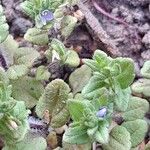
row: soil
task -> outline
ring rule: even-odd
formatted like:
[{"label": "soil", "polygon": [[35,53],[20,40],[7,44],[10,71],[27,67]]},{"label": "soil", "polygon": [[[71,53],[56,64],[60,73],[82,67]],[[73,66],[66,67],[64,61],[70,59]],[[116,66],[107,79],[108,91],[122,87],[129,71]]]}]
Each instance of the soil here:
[{"label": "soil", "polygon": [[[73,33],[66,42],[66,45],[73,45],[76,50],[80,53],[81,58],[91,58],[92,54],[95,49],[99,48],[107,52],[110,51],[103,45],[109,43],[109,40],[104,41],[105,37],[107,36],[114,48],[112,48],[110,53],[115,57],[119,55],[121,56],[128,57],[134,59],[137,74],[139,77],[139,68],[143,65],[144,61],[149,60],[150,58],[150,14],[149,16],[150,10],[150,0],[102,0],[101,1],[95,0],[98,6],[114,18],[118,18],[127,24],[126,25],[108,17],[97,10],[94,6],[92,0],[84,0],[83,2],[90,12],[96,19],[100,24],[99,28],[101,27],[103,31],[106,35],[100,38],[100,42],[94,39],[97,36],[90,32],[96,29],[89,29],[90,23],[86,20],[85,20],[75,29]],[[21,0],[2,0],[2,4],[5,8],[5,12],[8,22],[10,26],[10,32],[17,40],[19,39],[21,46],[28,45],[26,42],[21,39],[28,28],[32,27],[34,24],[22,11],[20,7]],[[95,20],[92,22],[96,24]],[[84,14],[85,18],[86,18],[86,14]],[[117,50],[120,53],[116,53]]]}]

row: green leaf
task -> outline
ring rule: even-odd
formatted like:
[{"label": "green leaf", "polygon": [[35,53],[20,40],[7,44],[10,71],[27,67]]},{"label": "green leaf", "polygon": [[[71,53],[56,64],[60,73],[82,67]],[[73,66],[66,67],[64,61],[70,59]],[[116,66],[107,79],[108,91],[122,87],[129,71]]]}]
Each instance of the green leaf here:
[{"label": "green leaf", "polygon": [[9,79],[4,69],[0,67],[0,81],[2,81],[4,85],[8,85],[9,83]]},{"label": "green leaf", "polygon": [[129,103],[127,110],[123,113],[123,117],[125,121],[132,121],[137,119],[141,119],[144,118],[146,112],[148,112],[149,108],[149,102],[148,104],[147,100],[137,97],[131,97]]},{"label": "green leaf", "polygon": [[82,92],[82,96],[83,94],[84,98],[89,99],[91,99],[99,97],[105,90],[106,92],[106,88],[103,88],[107,86],[107,83],[98,76],[95,76],[95,75],[91,77],[87,85],[83,88]]},{"label": "green leaf", "polygon": [[32,133],[28,133],[23,140],[23,141],[17,143],[13,145],[9,146],[6,145],[3,149],[4,150],[34,150],[32,149],[39,150],[37,149],[41,150],[45,150],[47,148],[47,144],[45,139],[43,137],[39,137],[31,134]]},{"label": "green leaf", "polygon": [[33,107],[37,104],[38,100],[43,92],[44,91],[44,87],[43,86],[40,82],[33,78],[26,76],[24,77],[23,77],[17,80],[12,80],[11,83],[12,87],[13,85],[12,93],[12,97],[20,101],[25,101],[25,103],[28,108],[32,108]]},{"label": "green leaf", "polygon": [[68,50],[66,54],[66,59],[64,63],[67,65],[72,66],[70,67],[75,67],[79,66],[80,62],[80,59],[77,53],[78,52],[76,52],[73,50]]},{"label": "green leaf", "polygon": [[76,145],[70,144],[63,142],[63,146],[62,144],[63,148],[59,148],[58,146],[55,150],[75,150],[73,149],[82,150],[91,150],[91,148],[92,144],[90,143],[82,144],[78,145],[74,144]]},{"label": "green leaf", "polygon": [[61,113],[57,113],[59,114],[53,116],[51,119],[51,124],[49,124],[53,127],[57,128],[58,126],[58,128],[66,123],[66,122],[69,118],[69,112],[67,107],[65,107],[59,112]]},{"label": "green leaf", "polygon": [[37,68],[36,73],[36,80],[49,80],[49,79],[51,75],[47,68],[45,66],[41,66]]},{"label": "green leaf", "polygon": [[102,72],[100,71],[110,63],[111,59],[110,57],[107,57],[107,54],[100,50],[96,50],[94,53],[93,60],[89,59],[83,59],[83,62],[88,66],[94,71],[97,71]]},{"label": "green leaf", "polygon": [[121,72],[116,78],[118,82],[119,82],[122,89],[125,89],[129,87],[127,86],[130,86],[133,81],[135,76],[134,69],[134,64],[132,59],[128,58],[117,58],[113,61],[115,61],[115,63],[119,63],[121,71]]},{"label": "green leaf", "polygon": [[26,40],[36,45],[47,45],[49,43],[48,32],[47,30],[43,30],[36,28],[32,28],[28,29],[28,30],[24,36],[25,40]]},{"label": "green leaf", "polygon": [[150,59],[148,62],[147,60],[144,64],[142,70],[141,68],[141,73],[143,77],[148,78],[150,79]]},{"label": "green leaf", "polygon": [[74,144],[82,144],[89,143],[90,141],[90,140],[86,132],[87,132],[86,128],[85,128],[81,126],[74,126],[76,127],[71,127],[68,129],[66,131],[63,136],[63,141],[67,143]]},{"label": "green leaf", "polygon": [[150,97],[150,79],[147,79],[144,78],[140,79],[134,83],[133,84],[131,88],[132,88],[133,93],[137,94],[141,94],[145,96],[146,97]]},{"label": "green leaf", "polygon": [[95,135],[95,140],[101,144],[105,144],[108,143],[109,139],[109,129],[108,128],[109,124],[104,122],[102,123],[100,123],[99,128]]},{"label": "green leaf", "polygon": [[19,64],[17,65],[22,64],[23,64],[28,67],[31,67],[34,61],[40,56],[39,51],[38,53],[35,49],[26,47],[20,47],[22,48],[18,48],[15,52],[15,56],[14,54],[15,60],[15,64]]},{"label": "green leaf", "polygon": [[27,74],[28,72],[28,68],[24,65],[16,65],[9,67],[9,69],[7,70],[7,74],[9,78],[10,79],[14,80],[18,79],[18,78],[23,76]]},{"label": "green leaf", "polygon": [[13,65],[14,61],[14,57],[15,53],[19,46],[17,42],[15,41],[11,35],[9,35],[6,40],[2,43],[0,44],[0,48],[1,52],[0,52],[3,56],[4,57],[8,67],[12,65]]},{"label": "green leaf", "polygon": [[[44,92],[40,98],[37,104],[36,108],[36,112],[39,117],[42,118],[44,117],[45,111],[48,111],[50,116],[51,116],[51,120],[52,122],[51,127],[52,125],[55,129],[56,128],[60,127],[64,125],[68,119],[69,115],[69,111],[68,113],[66,106],[67,101],[70,97],[70,93],[69,95],[70,90],[69,86],[62,80],[61,79],[58,79],[54,80],[47,85]],[[54,124],[54,120],[56,121]],[[57,117],[57,121],[56,119]]]},{"label": "green leaf", "polygon": [[73,93],[75,94],[82,91],[83,87],[87,84],[92,74],[92,72],[90,68],[85,65],[82,66],[74,71],[70,76],[69,79],[69,83],[72,89],[73,89]]},{"label": "green leaf", "polygon": [[126,108],[127,110],[129,99],[130,101],[131,92],[130,88],[125,89],[121,89],[118,85],[116,85],[115,90],[115,97],[114,101],[115,105],[115,109],[118,111],[126,111]]},{"label": "green leaf", "polygon": [[131,147],[130,136],[129,132],[126,130],[127,129],[121,126],[117,126],[113,128],[110,133],[110,138],[108,144],[106,144],[102,145],[103,149],[106,150],[130,150]]},{"label": "green leaf", "polygon": [[59,55],[61,57],[63,57],[65,54],[67,50],[62,42],[56,39],[53,39],[51,43],[51,48],[56,51]]},{"label": "green leaf", "polygon": [[130,134],[131,138],[132,147],[135,147],[142,142],[145,136],[148,129],[148,126],[146,121],[145,120],[137,119],[137,120],[125,122],[121,125],[124,127],[125,127]]},{"label": "green leaf", "polygon": [[78,100],[69,100],[68,103],[68,108],[71,116],[73,120],[78,122],[79,121],[80,121],[83,116],[84,118],[84,112],[86,109],[87,108],[91,108],[92,106],[89,101],[85,100],[82,101]]},{"label": "green leaf", "polygon": [[[15,143],[20,141],[23,140],[23,139],[29,128],[28,122],[27,121],[28,111],[26,109],[24,102],[20,101],[22,102],[16,102],[14,107],[12,107],[12,108],[9,112],[5,112],[2,118],[0,118],[0,133],[4,138],[6,145],[10,145],[15,144]],[[15,103],[15,100],[14,101]]]},{"label": "green leaf", "polygon": [[4,42],[6,39],[9,33],[8,29],[9,31],[9,27],[7,23],[6,22],[6,17],[4,16],[3,9],[2,5],[0,5],[0,43]]},{"label": "green leaf", "polygon": [[78,19],[70,15],[66,15],[68,16],[63,17],[61,24],[61,32],[62,36],[64,36],[66,38],[71,34],[74,29],[76,25],[78,20],[76,20]]}]

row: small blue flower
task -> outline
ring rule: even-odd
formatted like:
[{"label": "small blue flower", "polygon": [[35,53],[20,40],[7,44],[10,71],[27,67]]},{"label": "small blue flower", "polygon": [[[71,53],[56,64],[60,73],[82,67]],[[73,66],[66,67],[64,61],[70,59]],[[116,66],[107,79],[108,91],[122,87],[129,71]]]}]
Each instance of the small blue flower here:
[{"label": "small blue flower", "polygon": [[96,114],[96,116],[100,118],[104,118],[106,116],[107,112],[107,111],[106,107],[103,107],[100,109],[99,110]]},{"label": "small blue flower", "polygon": [[46,26],[46,24],[54,19],[54,14],[49,10],[43,10],[40,14],[40,19],[44,26],[45,24]]}]

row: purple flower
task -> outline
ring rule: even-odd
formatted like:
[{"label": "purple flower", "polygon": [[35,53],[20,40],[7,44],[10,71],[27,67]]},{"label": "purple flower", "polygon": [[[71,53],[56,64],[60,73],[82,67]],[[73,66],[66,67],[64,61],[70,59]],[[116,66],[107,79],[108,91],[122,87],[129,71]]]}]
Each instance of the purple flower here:
[{"label": "purple flower", "polygon": [[97,117],[102,118],[106,116],[107,112],[107,111],[106,107],[103,107],[100,109],[99,110],[96,114]]},{"label": "purple flower", "polygon": [[48,10],[43,10],[40,14],[40,19],[44,26],[45,24],[46,26],[46,24],[54,19],[54,16],[52,12]]}]

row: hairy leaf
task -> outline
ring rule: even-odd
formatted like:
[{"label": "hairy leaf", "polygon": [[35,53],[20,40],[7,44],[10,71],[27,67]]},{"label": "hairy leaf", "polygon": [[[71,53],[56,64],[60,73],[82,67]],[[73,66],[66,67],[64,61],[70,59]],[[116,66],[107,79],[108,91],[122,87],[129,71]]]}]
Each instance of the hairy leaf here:
[{"label": "hairy leaf", "polygon": [[[48,111],[50,116],[51,116],[51,120],[52,122],[51,126],[54,126],[52,127],[57,128],[63,126],[66,122],[68,118],[69,114],[69,113],[66,108],[66,103],[69,98],[70,94],[69,96],[70,89],[68,85],[62,80],[60,79],[56,79],[49,83],[45,89],[44,93],[42,95],[39,100],[36,107],[36,112],[39,117],[42,118],[44,117],[45,111]],[[53,121],[55,120],[56,122]]]},{"label": "hairy leaf", "polygon": [[46,31],[36,28],[32,28],[28,29],[28,30],[24,36],[25,40],[26,40],[36,45],[47,45],[49,43],[48,34],[47,30],[44,30]]},{"label": "hairy leaf", "polygon": [[146,121],[145,120],[137,119],[138,120],[124,122],[122,125],[124,127],[125,127],[130,134],[131,138],[132,147],[136,147],[137,145],[141,143],[145,136],[148,129],[148,126]]},{"label": "hairy leaf", "polygon": [[150,79],[147,79],[143,78],[141,79],[140,79],[134,83],[133,83],[132,87],[132,91],[136,94],[137,93],[144,95],[146,97],[150,97]]},{"label": "hairy leaf", "polygon": [[61,25],[61,32],[62,36],[64,36],[66,38],[71,34],[75,27],[77,23],[77,18],[74,17],[70,15],[65,16],[62,20]]},{"label": "hairy leaf", "polygon": [[126,130],[127,129],[121,126],[117,126],[115,127],[114,127],[110,133],[110,139],[108,143],[109,144],[106,144],[102,145],[103,149],[106,150],[113,150],[111,149],[118,150],[130,150],[131,147],[130,136],[129,132]]},{"label": "hairy leaf", "polygon": [[148,62],[147,60],[144,64],[142,70],[141,68],[141,73],[143,77],[148,78],[150,79],[150,59]]},{"label": "hairy leaf", "polygon": [[148,104],[147,100],[137,97],[131,97],[129,103],[127,110],[123,113],[123,117],[125,121],[132,121],[138,119],[140,119],[144,118],[145,113],[148,112],[149,108],[149,102]]},{"label": "hairy leaf", "polygon": [[9,35],[6,40],[2,43],[0,45],[0,51],[1,49],[0,54],[2,54],[6,62],[7,66],[8,67],[12,65],[13,65],[14,61],[14,57],[15,53],[19,46],[17,42],[15,41],[11,35]]},{"label": "hairy leaf", "polygon": [[115,101],[114,99],[115,103],[115,109],[119,111],[126,111],[127,107],[128,107],[128,103],[130,99],[131,95],[131,91],[130,88],[124,89],[119,88],[121,87],[116,86],[115,89]]},{"label": "hairy leaf", "polygon": [[9,69],[7,70],[7,74],[9,78],[10,79],[15,80],[24,75],[28,73],[28,68],[24,65],[16,65],[9,67]]},{"label": "hairy leaf", "polygon": [[74,127],[75,126],[71,127],[68,129],[66,131],[63,136],[63,141],[67,143],[74,144],[84,144],[90,142],[90,140],[87,134],[87,132],[86,128],[85,128],[81,126],[76,126]]},{"label": "hairy leaf", "polygon": [[70,74],[69,81],[70,85],[73,90],[74,95],[75,94],[82,91],[83,87],[87,84],[92,74],[92,72],[90,68],[85,65],[82,66],[74,71],[71,75]]},{"label": "hairy leaf", "polygon": [[33,107],[37,104],[38,100],[43,92],[44,90],[44,88],[40,81],[37,81],[36,79],[26,76],[24,77],[23,77],[17,80],[12,80],[11,83],[13,87],[12,92],[12,97],[13,97],[18,100],[23,101],[25,101],[25,103],[28,108],[32,108]]},{"label": "hairy leaf", "polygon": [[45,139],[42,137],[35,136],[30,134],[32,133],[28,133],[24,138],[23,141],[19,142],[16,144],[9,146],[6,145],[3,149],[4,150],[32,150],[34,149],[37,150],[35,149],[44,150],[47,148],[47,144]]},{"label": "hairy leaf", "polygon": [[51,75],[47,68],[45,66],[41,66],[37,68],[36,73],[36,80],[49,80],[49,79]]},{"label": "hairy leaf", "polygon": [[15,52],[14,59],[15,57],[15,64],[19,64],[17,65],[22,64],[23,64],[28,67],[31,67],[34,61],[40,56],[39,51],[38,53],[35,49],[26,47],[20,47],[22,48],[18,48]]}]

